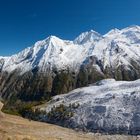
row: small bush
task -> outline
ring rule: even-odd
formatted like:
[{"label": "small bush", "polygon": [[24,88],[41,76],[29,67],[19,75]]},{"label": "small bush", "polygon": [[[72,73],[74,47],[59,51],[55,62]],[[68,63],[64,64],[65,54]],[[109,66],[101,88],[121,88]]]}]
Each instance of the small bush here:
[{"label": "small bush", "polygon": [[56,107],[54,106],[51,110],[47,115],[48,117],[48,121],[51,122],[62,122],[68,120],[72,117],[74,116],[74,112],[71,110],[73,109],[72,105],[66,106],[62,104],[60,104],[60,105]]}]

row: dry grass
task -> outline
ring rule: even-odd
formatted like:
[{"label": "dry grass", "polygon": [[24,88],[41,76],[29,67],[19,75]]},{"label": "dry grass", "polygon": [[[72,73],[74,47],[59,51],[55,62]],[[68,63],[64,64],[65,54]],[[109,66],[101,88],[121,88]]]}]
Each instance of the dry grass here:
[{"label": "dry grass", "polygon": [[[114,135],[116,136],[105,136],[97,134],[87,134],[76,132],[72,130],[57,126],[50,124],[32,121],[30,121],[26,119],[24,119],[18,116],[16,116],[0,113],[0,140],[137,140],[135,139],[140,140],[138,137],[124,136]],[[2,105],[0,102],[0,106],[2,107]]]}]

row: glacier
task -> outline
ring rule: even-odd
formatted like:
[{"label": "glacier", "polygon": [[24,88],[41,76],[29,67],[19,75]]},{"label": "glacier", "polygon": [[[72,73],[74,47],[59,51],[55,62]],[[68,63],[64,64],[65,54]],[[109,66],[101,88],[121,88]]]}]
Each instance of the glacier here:
[{"label": "glacier", "polygon": [[[58,124],[66,127],[70,127],[75,129],[87,131],[91,132],[95,132],[110,133],[110,134],[117,133],[122,134],[120,133],[127,134],[140,135],[140,107],[139,109],[140,103],[140,80],[133,81],[117,81],[113,79],[106,79],[97,82],[86,87],[76,89],[66,94],[62,95],[58,95],[54,97],[47,103],[38,108],[48,113],[52,111],[52,109],[53,109],[61,105],[65,106],[69,108],[70,106],[74,104],[79,105],[75,108],[72,108],[72,113],[74,114],[71,118],[65,119],[64,118],[62,122],[58,119],[56,123],[55,121],[56,118],[53,118],[53,114],[48,120],[47,114],[45,115],[41,115],[40,120]],[[59,118],[63,117],[58,115],[57,117]]]}]

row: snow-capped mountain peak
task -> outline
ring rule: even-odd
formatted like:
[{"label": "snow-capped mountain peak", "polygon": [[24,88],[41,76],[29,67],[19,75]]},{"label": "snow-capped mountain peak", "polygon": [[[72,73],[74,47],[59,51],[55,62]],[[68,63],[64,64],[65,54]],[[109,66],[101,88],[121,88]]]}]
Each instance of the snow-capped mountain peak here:
[{"label": "snow-capped mountain peak", "polygon": [[0,57],[0,70],[10,72],[16,69],[20,69],[23,73],[33,69],[37,67],[44,71],[49,68],[55,68],[59,70],[64,69],[70,68],[77,71],[80,67],[83,64],[91,62],[92,60],[88,61],[87,59],[91,58],[91,56],[95,56],[93,57],[97,59],[95,60],[100,62],[99,68],[100,67],[105,68],[106,66],[111,67],[118,67],[119,65],[123,65],[128,68],[131,66],[132,68],[131,60],[136,61],[140,66],[139,62],[140,58],[140,26],[131,26],[120,30],[118,29],[114,29],[109,32],[103,36],[96,32],[92,30],[81,34],[73,41],[65,40],[63,40],[55,36],[50,36],[47,38],[43,40],[37,42],[31,47],[29,47],[17,54],[13,55],[10,57]]},{"label": "snow-capped mountain peak", "polygon": [[140,30],[140,26],[136,25],[132,25],[132,26],[127,27],[123,29],[122,28],[122,32],[129,31],[136,31]]},{"label": "snow-capped mountain peak", "polygon": [[121,31],[119,29],[115,28],[111,30],[106,34],[105,33],[104,37],[110,37],[115,35],[121,33]]},{"label": "snow-capped mountain peak", "polygon": [[102,38],[102,35],[101,35],[95,31],[94,30],[90,30],[90,31],[82,33],[74,40],[74,43],[80,44],[84,44],[84,43],[98,41]]},{"label": "snow-capped mountain peak", "polygon": [[39,41],[36,42],[33,47],[38,47],[46,45],[49,45],[50,43],[54,44],[52,43],[56,44],[63,43],[63,42],[64,41],[59,38],[55,36],[51,36],[53,35],[50,36],[43,40]]}]

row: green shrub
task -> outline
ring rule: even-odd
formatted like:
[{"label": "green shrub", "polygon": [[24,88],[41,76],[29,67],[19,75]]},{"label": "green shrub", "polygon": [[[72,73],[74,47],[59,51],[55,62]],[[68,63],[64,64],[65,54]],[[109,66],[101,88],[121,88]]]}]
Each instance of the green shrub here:
[{"label": "green shrub", "polygon": [[66,106],[62,104],[60,104],[60,105],[56,107],[54,106],[51,110],[47,115],[48,117],[48,121],[51,122],[60,122],[68,120],[72,117],[74,116],[73,107],[77,107],[73,105],[75,104],[70,105],[72,104],[68,105],[70,106]]}]

